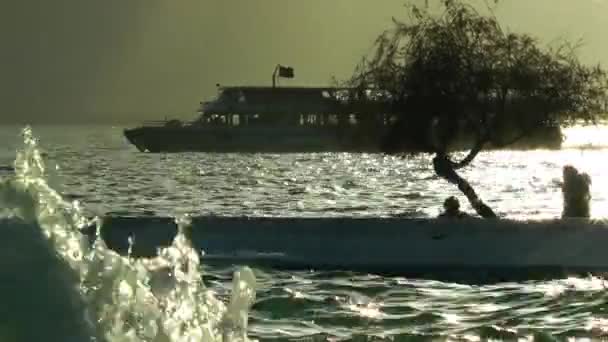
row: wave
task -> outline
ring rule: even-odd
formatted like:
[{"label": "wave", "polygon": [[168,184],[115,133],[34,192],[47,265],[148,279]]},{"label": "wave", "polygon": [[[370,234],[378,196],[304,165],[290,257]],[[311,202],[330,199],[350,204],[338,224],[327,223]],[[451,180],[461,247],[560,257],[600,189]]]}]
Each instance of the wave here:
[{"label": "wave", "polygon": [[[160,249],[154,257],[139,259],[121,255],[108,248],[100,237],[101,221],[95,218],[90,220],[85,217],[78,202],[67,202],[47,184],[45,166],[31,130],[27,127],[23,132],[24,146],[16,155],[14,176],[0,180],[0,264],[0,341],[7,341],[225,341],[247,341],[247,312],[255,297],[255,277],[249,268],[243,268],[234,273],[232,297],[226,305],[203,285],[198,252],[192,247],[184,233],[189,221],[187,217],[175,219],[178,230],[170,244]],[[80,232],[85,227],[95,227],[92,238]]]}]

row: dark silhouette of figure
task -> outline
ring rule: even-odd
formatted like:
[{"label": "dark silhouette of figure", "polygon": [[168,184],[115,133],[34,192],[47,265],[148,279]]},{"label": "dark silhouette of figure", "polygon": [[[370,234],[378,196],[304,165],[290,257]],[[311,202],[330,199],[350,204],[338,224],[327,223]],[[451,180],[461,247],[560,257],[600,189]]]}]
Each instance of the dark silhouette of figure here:
[{"label": "dark silhouette of figure", "polygon": [[587,173],[580,173],[577,169],[570,165],[566,165],[563,169],[563,177],[562,190],[564,203],[563,204],[562,218],[576,217],[589,218],[590,216],[590,207],[589,205],[591,197],[590,191],[591,179]]},{"label": "dark silhouette of figure", "polygon": [[444,211],[438,217],[445,218],[470,218],[471,216],[464,212],[460,211],[460,204],[457,198],[452,195],[445,200],[443,205]]}]

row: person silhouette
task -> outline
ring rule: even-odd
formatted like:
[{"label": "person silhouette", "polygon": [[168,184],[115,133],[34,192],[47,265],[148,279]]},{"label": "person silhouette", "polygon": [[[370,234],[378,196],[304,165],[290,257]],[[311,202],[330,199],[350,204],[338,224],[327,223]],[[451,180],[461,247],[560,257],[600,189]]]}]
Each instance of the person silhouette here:
[{"label": "person silhouette", "polygon": [[590,191],[591,179],[589,175],[585,173],[580,173],[577,169],[570,165],[563,166],[563,184],[562,182],[563,205],[562,218],[572,218],[576,217],[581,218],[590,218],[590,205],[591,196]]},{"label": "person silhouette", "polygon": [[453,196],[449,196],[444,202],[443,205],[444,211],[438,217],[445,218],[468,218],[472,216],[464,212],[460,211],[460,204],[457,198]]}]

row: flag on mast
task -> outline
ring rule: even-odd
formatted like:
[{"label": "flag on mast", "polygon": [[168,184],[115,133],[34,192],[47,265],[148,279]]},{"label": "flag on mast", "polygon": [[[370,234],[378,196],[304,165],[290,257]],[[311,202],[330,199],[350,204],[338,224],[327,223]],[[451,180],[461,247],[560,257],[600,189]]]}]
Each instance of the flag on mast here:
[{"label": "flag on mast", "polygon": [[294,69],[291,67],[279,66],[279,71],[278,73],[279,77],[288,78],[294,78]]}]

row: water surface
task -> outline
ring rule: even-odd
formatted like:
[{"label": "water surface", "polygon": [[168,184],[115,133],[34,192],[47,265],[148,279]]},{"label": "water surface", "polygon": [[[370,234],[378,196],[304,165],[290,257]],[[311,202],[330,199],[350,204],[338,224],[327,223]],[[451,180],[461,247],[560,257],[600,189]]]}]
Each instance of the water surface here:
[{"label": "water surface", "polygon": [[[435,177],[430,166],[430,155],[405,158],[370,154],[324,153],[318,154],[148,154],[138,152],[121,137],[121,127],[56,127],[34,127],[49,168],[47,182],[67,199],[79,201],[87,214],[113,214],[139,216],[177,216],[185,213],[192,214],[290,216],[381,216],[404,215],[416,217],[431,217],[437,215],[444,197],[459,194],[456,188]],[[257,298],[250,314],[249,336],[265,340],[436,340],[525,339],[608,338],[607,293],[601,275],[557,280],[517,282],[478,286],[421,279],[411,279],[347,272],[294,271],[288,272],[270,269],[254,269],[258,282]],[[608,216],[608,181],[604,173],[608,152],[608,130],[601,128],[576,128],[570,130],[565,150],[557,151],[505,151],[483,152],[464,173],[486,202],[506,217],[524,219],[559,217],[561,209],[561,168],[569,163],[592,176],[592,215],[601,218]],[[202,258],[205,281],[220,297],[227,300],[234,268],[206,265]],[[0,165],[11,165],[22,140],[18,135],[21,127],[1,127],[0,132]],[[10,177],[11,171],[1,169],[0,177]]]}]

